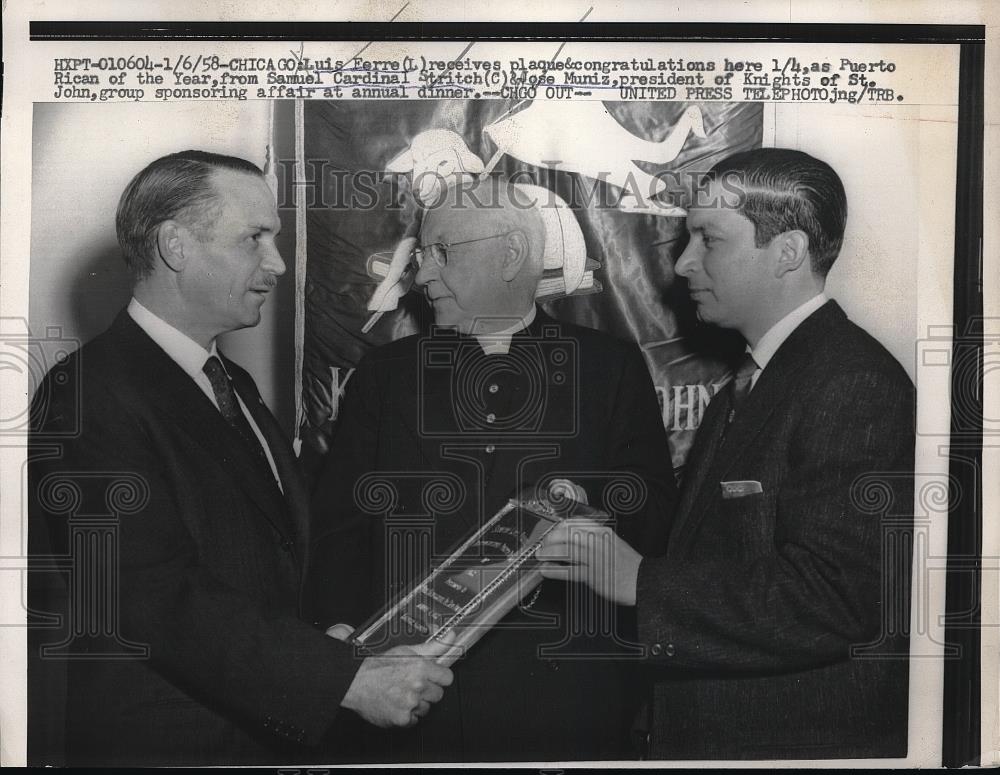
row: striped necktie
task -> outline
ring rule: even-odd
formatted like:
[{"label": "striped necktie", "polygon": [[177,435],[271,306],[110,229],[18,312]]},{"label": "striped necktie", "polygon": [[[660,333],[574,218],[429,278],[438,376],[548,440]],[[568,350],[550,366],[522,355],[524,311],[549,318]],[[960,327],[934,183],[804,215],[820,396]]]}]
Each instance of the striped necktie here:
[{"label": "striped necktie", "polygon": [[732,423],[739,408],[749,394],[752,384],[753,375],[759,368],[751,354],[747,351],[736,370],[733,378],[729,385],[730,410],[727,419],[727,425]]}]

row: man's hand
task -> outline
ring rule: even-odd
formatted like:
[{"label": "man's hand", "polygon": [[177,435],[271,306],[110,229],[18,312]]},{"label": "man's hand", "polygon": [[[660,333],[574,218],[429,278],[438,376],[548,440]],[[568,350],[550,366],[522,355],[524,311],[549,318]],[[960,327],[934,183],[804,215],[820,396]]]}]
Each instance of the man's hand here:
[{"label": "man's hand", "polygon": [[381,728],[412,726],[429,712],[431,704],[441,699],[445,687],[453,682],[452,670],[437,664],[436,660],[451,651],[453,638],[441,642],[432,642],[411,647],[405,646],[396,647],[382,655],[365,658],[341,703],[342,707],[353,710],[370,723]]},{"label": "man's hand", "polygon": [[618,604],[635,605],[637,577],[642,556],[620,538],[609,528],[587,519],[567,519],[554,528],[545,538],[536,552],[538,558],[547,561],[541,568],[542,575],[548,578],[561,579],[585,583],[600,596]]}]

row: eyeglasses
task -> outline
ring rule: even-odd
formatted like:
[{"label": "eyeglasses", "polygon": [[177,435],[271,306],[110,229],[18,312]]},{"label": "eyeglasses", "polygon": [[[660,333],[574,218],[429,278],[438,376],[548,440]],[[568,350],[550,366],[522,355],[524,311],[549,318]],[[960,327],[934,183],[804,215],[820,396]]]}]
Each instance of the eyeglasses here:
[{"label": "eyeglasses", "polygon": [[431,257],[438,267],[443,268],[448,265],[448,250],[458,246],[480,242],[509,235],[511,231],[479,238],[448,243],[433,243],[426,245],[419,245],[414,248],[410,258],[409,267],[413,272],[417,272],[423,264],[425,254]]}]

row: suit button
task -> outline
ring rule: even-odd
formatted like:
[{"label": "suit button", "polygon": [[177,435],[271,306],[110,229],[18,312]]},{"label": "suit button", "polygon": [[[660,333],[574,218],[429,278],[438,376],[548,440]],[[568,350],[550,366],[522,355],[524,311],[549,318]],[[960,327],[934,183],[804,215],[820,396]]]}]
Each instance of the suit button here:
[{"label": "suit button", "polygon": [[490,384],[488,388],[489,393],[494,394],[496,394],[499,390],[499,385],[495,384]]},{"label": "suit button", "polygon": [[674,656],[675,652],[675,648],[673,644],[668,643],[664,648],[664,652],[666,656],[670,657]]},{"label": "suit button", "polygon": [[663,647],[658,643],[654,643],[650,649],[650,653],[654,656],[659,656],[663,651]]},{"label": "suit button", "polygon": [[489,413],[486,417],[487,424],[488,423],[494,423],[496,419],[496,417],[495,413]]},{"label": "suit button", "polygon": [[492,454],[494,453],[496,448],[494,444],[489,444],[484,448],[486,453],[488,454]]},{"label": "suit button", "polygon": [[556,672],[559,670],[559,665],[556,661],[552,660],[546,660],[546,665],[551,671]]},{"label": "suit button", "polygon": [[281,542],[281,549],[286,552],[291,552],[293,547],[293,541],[286,539]]}]

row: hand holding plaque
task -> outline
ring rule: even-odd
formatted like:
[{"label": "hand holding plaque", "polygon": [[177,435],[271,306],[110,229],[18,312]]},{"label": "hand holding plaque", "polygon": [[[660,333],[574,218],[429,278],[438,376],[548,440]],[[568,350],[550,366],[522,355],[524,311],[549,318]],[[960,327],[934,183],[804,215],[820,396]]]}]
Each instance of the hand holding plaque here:
[{"label": "hand holding plaque", "polygon": [[541,562],[534,553],[545,536],[566,518],[581,517],[604,523],[609,515],[582,502],[583,490],[561,479],[538,493],[534,487],[526,488],[460,544],[451,555],[382,611],[356,630],[350,639],[367,653],[379,654],[399,645],[415,645],[454,636],[454,646],[438,660],[439,664],[450,665],[542,582]]}]

